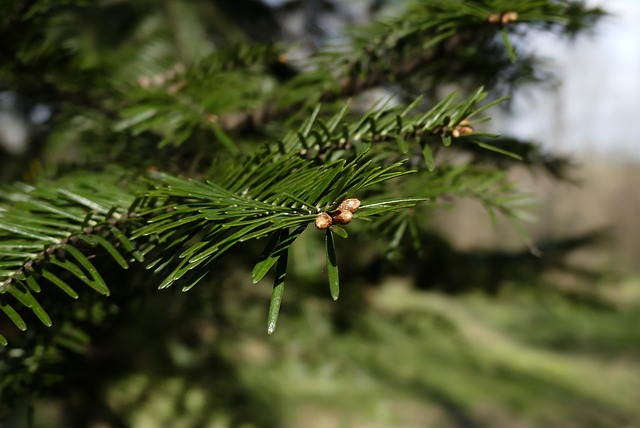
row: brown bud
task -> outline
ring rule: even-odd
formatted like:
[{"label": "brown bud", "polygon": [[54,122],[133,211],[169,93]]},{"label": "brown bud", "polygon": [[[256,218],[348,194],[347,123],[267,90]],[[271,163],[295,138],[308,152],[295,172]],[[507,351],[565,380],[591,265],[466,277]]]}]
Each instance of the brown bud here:
[{"label": "brown bud", "polygon": [[501,22],[504,24],[508,24],[506,23],[517,21],[518,17],[518,13],[514,11],[509,11],[511,12],[505,12],[501,17]]},{"label": "brown bud", "polygon": [[472,133],[474,131],[472,127],[468,126],[461,126],[453,129],[451,135],[455,138]]},{"label": "brown bud", "polygon": [[497,13],[492,13],[488,18],[488,22],[492,23],[496,23],[500,22],[501,16],[501,14]]},{"label": "brown bud", "polygon": [[454,138],[457,138],[461,136],[469,134],[474,132],[474,128],[473,127],[469,125],[469,121],[466,119],[464,119],[456,126],[452,129],[451,134]]},{"label": "brown bud", "polygon": [[517,21],[519,16],[517,12],[513,11],[508,12],[496,13],[491,14],[487,19],[489,23],[497,24],[499,23],[506,24]]},{"label": "brown bud", "polygon": [[329,228],[332,224],[333,222],[332,218],[328,213],[324,212],[322,212],[316,217],[315,222],[315,227],[320,230],[324,230]]},{"label": "brown bud", "polygon": [[334,224],[347,224],[351,222],[353,217],[353,213],[351,211],[345,210],[335,210],[332,216]]},{"label": "brown bud", "polygon": [[339,205],[338,210],[341,211],[349,211],[352,213],[356,211],[361,205],[361,203],[359,199],[355,198],[348,198],[350,199],[346,199]]}]

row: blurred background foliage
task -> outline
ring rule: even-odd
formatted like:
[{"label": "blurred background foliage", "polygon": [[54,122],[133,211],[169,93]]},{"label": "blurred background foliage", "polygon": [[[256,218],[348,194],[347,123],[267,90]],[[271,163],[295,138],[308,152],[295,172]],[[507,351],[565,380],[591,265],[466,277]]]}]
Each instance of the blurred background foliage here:
[{"label": "blurred background foliage", "polygon": [[[389,215],[381,220],[387,225],[352,225],[349,239],[338,242],[343,291],[337,304],[326,297],[322,241],[304,234],[292,249],[287,289],[276,335],[267,336],[264,326],[271,289],[249,284],[248,275],[261,252],[261,244],[249,243],[227,255],[209,282],[187,293],[154,290],[144,269],[111,270],[98,254],[96,263],[108,284],[117,284],[108,300],[94,294],[50,310],[51,317],[63,319],[49,331],[29,330],[25,340],[42,344],[32,349],[0,350],[0,372],[12,374],[12,382],[0,382],[0,415],[7,427],[218,427],[343,427],[531,427],[535,426],[592,427],[634,426],[640,422],[640,311],[640,274],[632,261],[615,265],[607,255],[610,230],[592,228],[567,234],[531,229],[532,242],[500,223],[491,227],[492,206],[478,197],[490,190],[485,169],[469,170],[455,197],[437,192],[457,181],[456,161],[476,157],[505,170],[505,177],[531,184],[529,190],[577,177],[570,161],[520,141],[524,166],[470,147],[452,155],[451,164],[444,165],[425,193],[437,203],[406,214],[426,221],[404,223]],[[187,171],[197,176],[223,149],[233,153],[299,125],[312,105],[322,100],[326,116],[338,110],[343,96],[354,96],[354,110],[365,111],[374,99],[393,94],[403,102],[422,93],[431,103],[454,88],[466,94],[484,84],[494,100],[530,84],[550,82],[552,72],[534,56],[521,52],[513,63],[500,38],[468,27],[417,63],[406,63],[415,45],[380,51],[380,58],[343,58],[339,47],[346,40],[365,47],[382,28],[348,29],[384,17],[388,25],[400,25],[393,19],[410,1],[192,1],[170,0],[34,1],[8,0],[0,13],[0,108],[5,131],[0,161],[0,180],[34,182],[76,169],[115,163],[147,170]],[[602,11],[575,8],[561,24],[547,23],[540,28],[573,36],[592,27]],[[474,13],[473,4],[499,11],[504,2],[457,2],[433,2],[448,20],[447,8]],[[331,80],[333,71],[357,75],[364,69],[372,79],[362,88]],[[408,238],[389,246],[400,223],[413,225]],[[526,40],[528,28],[515,27],[509,35],[516,44]],[[546,2],[506,2],[525,11]],[[496,179],[496,192],[510,191],[508,182]],[[419,180],[407,182],[407,193],[422,188]]]}]

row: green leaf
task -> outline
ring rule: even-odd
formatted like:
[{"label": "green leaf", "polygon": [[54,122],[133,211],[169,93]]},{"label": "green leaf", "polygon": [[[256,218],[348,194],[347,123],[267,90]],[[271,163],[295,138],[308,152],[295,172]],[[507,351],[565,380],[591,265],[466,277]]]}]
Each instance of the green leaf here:
[{"label": "green leaf", "polygon": [[437,36],[431,38],[424,42],[422,46],[423,49],[427,49],[450,37],[455,34],[455,30],[449,30],[449,31],[442,33]]},{"label": "green leaf", "polygon": [[89,238],[89,241],[93,241],[103,247],[112,257],[123,269],[127,269],[129,265],[122,255],[120,253],[113,245],[113,244],[101,236],[97,235],[79,235],[80,238]]},{"label": "green leaf", "polygon": [[20,315],[9,305],[0,303],[0,310],[2,310],[21,331],[25,331],[27,328],[26,324]]},{"label": "green leaf", "polygon": [[425,160],[428,171],[432,172],[433,171],[435,170],[435,162],[434,157],[432,151],[427,143],[425,143],[422,149],[423,156]]},{"label": "green leaf", "polygon": [[14,283],[8,287],[7,292],[10,294],[23,305],[29,308],[33,307],[32,306],[32,303],[27,294],[22,292],[18,289],[19,285]]},{"label": "green leaf", "polygon": [[91,199],[76,192],[72,192],[69,190],[61,188],[56,190],[61,194],[72,201],[77,203],[98,213],[105,214],[109,213],[110,207],[105,206],[100,204],[96,201]]},{"label": "green leaf", "polygon": [[429,198],[405,198],[401,199],[391,200],[375,203],[371,203],[361,206],[356,214],[357,218],[370,216],[392,211],[396,211],[403,208],[409,208],[415,206],[417,203],[429,201]]},{"label": "green leaf", "polygon": [[306,137],[308,137],[311,130],[316,120],[321,109],[321,105],[319,104],[318,104],[312,113],[302,126],[301,134],[305,136]]},{"label": "green leaf", "polygon": [[238,154],[239,150],[237,146],[231,137],[216,123],[209,123],[215,135],[218,139],[227,149],[230,153],[234,154]]},{"label": "green leaf", "polygon": [[337,225],[331,225],[330,227],[331,231],[337,235],[338,236],[344,239],[348,238],[348,232],[343,228]]},{"label": "green leaf", "polygon": [[124,115],[128,116],[127,118],[120,121],[114,125],[114,131],[120,132],[135,125],[139,124],[153,117],[158,113],[157,109],[149,108],[146,105],[141,107],[136,107],[123,111]]},{"label": "green leaf", "polygon": [[332,233],[329,228],[326,233],[325,241],[326,245],[327,263],[330,290],[333,300],[337,300],[339,296],[339,275],[334,242]]},{"label": "green leaf", "polygon": [[83,271],[76,263],[69,259],[65,258],[52,257],[50,260],[51,263],[64,269],[71,273],[86,284],[89,284],[91,281],[87,275]]},{"label": "green leaf", "polygon": [[43,269],[42,276],[51,282],[58,287],[68,295],[74,299],[76,299],[79,297],[78,293],[62,280],[58,277],[49,271]]},{"label": "green leaf", "polygon": [[185,281],[185,285],[182,287],[181,291],[186,292],[188,291],[196,285],[205,277],[209,274],[209,271],[205,270],[206,271],[201,272],[199,276],[192,275]]},{"label": "green leaf", "polygon": [[110,292],[106,284],[101,276],[97,270],[94,266],[82,252],[73,246],[68,245],[63,248],[76,259],[85,269],[89,273],[93,279],[93,280],[86,281],[88,285],[98,292],[106,296],[110,295]]},{"label": "green leaf", "polygon": [[[264,276],[276,262],[279,258],[299,236],[306,228],[307,224],[300,226],[291,233],[288,233],[288,228],[280,232],[273,232],[276,236],[280,234],[279,240],[271,248],[271,242],[268,242],[261,256],[261,261],[256,264],[252,272],[253,282],[256,283],[261,280]],[[273,236],[268,239],[273,239]]]},{"label": "green leaf", "polygon": [[279,257],[273,254],[273,251],[280,240],[281,234],[280,232],[273,232],[269,238],[260,258],[260,261],[253,267],[252,273],[253,283],[257,283],[264,277],[271,267],[275,264]]},{"label": "green leaf", "polygon": [[400,134],[397,138],[397,141],[400,148],[402,154],[407,154],[409,151],[409,145],[405,138],[403,138]]},{"label": "green leaf", "polygon": [[0,345],[5,346],[9,345],[8,344],[8,342],[4,336],[0,334]]},{"label": "green leaf", "polygon": [[34,313],[46,327],[51,327],[53,323],[51,319],[47,313],[37,300],[36,301],[34,297],[31,308]]},{"label": "green leaf", "polygon": [[17,284],[9,288],[8,291],[25,306],[31,309],[44,325],[48,327],[52,326],[52,322],[50,317],[31,293],[24,283],[20,283],[19,286],[25,290],[22,292],[20,291]]},{"label": "green leaf", "polygon": [[317,208],[312,205],[292,194],[287,192],[286,191],[283,195],[290,199],[294,200],[294,201],[299,203],[301,206],[306,207],[312,211],[312,212],[316,210],[316,209]]},{"label": "green leaf", "polygon": [[278,263],[276,269],[276,275],[273,288],[272,295],[268,312],[268,334],[272,334],[276,329],[285,283],[287,269],[288,255],[288,250],[286,250],[278,260]]},{"label": "green leaf", "polygon": [[29,286],[34,292],[38,293],[42,290],[41,289],[34,276],[32,275],[27,274],[26,279],[26,281]]},{"label": "green leaf", "polygon": [[30,232],[29,229],[23,226],[19,226],[14,224],[8,224],[0,222],[0,230],[5,230],[9,232],[13,233],[29,238],[40,241],[49,242],[55,244],[59,242],[59,239],[47,236],[35,234]]},{"label": "green leaf", "polygon": [[504,44],[509,58],[512,63],[516,63],[515,62],[517,58],[515,51],[509,39],[506,29],[502,29],[501,33]]},{"label": "green leaf", "polygon": [[143,262],[144,258],[141,252],[137,250],[134,244],[126,237],[122,231],[115,227],[110,228],[110,230],[113,234],[121,243],[126,250],[131,253],[134,258],[139,262]]},{"label": "green leaf", "polygon": [[522,157],[514,153],[509,151],[489,144],[483,143],[476,143],[478,146],[486,149],[492,151],[508,156],[521,161],[523,160]]}]

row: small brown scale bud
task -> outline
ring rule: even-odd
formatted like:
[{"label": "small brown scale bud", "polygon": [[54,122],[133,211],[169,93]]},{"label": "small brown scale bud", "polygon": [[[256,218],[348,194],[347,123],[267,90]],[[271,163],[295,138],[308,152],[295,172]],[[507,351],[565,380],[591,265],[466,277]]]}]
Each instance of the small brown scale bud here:
[{"label": "small brown scale bud", "polygon": [[318,215],[315,220],[315,227],[320,230],[324,230],[329,228],[333,223],[332,217],[327,213],[323,212],[319,214]]},{"label": "small brown scale bud", "polygon": [[347,224],[351,222],[353,218],[353,213],[361,206],[361,202],[356,198],[348,198],[341,202],[337,210],[332,213],[332,219],[335,224]]},{"label": "small brown scale bud", "polygon": [[492,13],[488,18],[488,22],[492,23],[496,23],[500,22],[501,16],[501,14],[497,13]]},{"label": "small brown scale bud", "polygon": [[451,134],[454,138],[457,138],[461,136],[469,134],[474,132],[474,131],[473,127],[469,125],[469,121],[465,119],[464,118],[457,126],[452,129]]},{"label": "small brown scale bud", "polygon": [[341,202],[338,208],[334,211],[330,213],[323,212],[318,215],[315,220],[315,225],[317,229],[324,230],[328,228],[333,224],[345,225],[351,222],[353,218],[353,213],[361,207],[361,202],[356,198],[348,198]]},{"label": "small brown scale bud", "polygon": [[350,223],[352,221],[353,215],[352,211],[347,210],[343,210],[337,209],[339,210],[334,211],[332,218],[334,223],[336,224],[340,224],[342,225]]},{"label": "small brown scale bud", "polygon": [[339,205],[338,210],[343,211],[349,211],[352,213],[354,212],[360,207],[361,203],[357,198],[348,198],[350,199],[346,199]]},{"label": "small brown scale bud", "polygon": [[518,13],[514,11],[509,11],[511,12],[506,12],[502,15],[501,19],[501,23],[506,24],[510,22],[514,22],[517,21],[518,17]]},{"label": "small brown scale bud", "polygon": [[519,16],[517,12],[513,11],[508,11],[510,12],[494,13],[489,16],[487,20],[489,23],[496,24],[500,23],[502,24],[506,24],[517,21]]}]

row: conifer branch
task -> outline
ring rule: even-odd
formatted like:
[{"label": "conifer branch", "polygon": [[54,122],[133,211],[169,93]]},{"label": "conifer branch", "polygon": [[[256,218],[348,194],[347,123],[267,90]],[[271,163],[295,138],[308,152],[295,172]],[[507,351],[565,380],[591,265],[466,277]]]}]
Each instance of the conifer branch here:
[{"label": "conifer branch", "polygon": [[[230,170],[219,172],[213,181],[189,180],[152,172],[149,182],[153,189],[140,193],[144,185],[137,179],[123,188],[114,184],[122,181],[122,173],[72,175],[60,181],[6,192],[10,202],[0,216],[0,232],[5,242],[0,247],[0,301],[2,310],[19,329],[26,329],[25,322],[13,306],[18,303],[31,310],[47,326],[52,321],[33,295],[43,289],[43,281],[54,285],[75,299],[79,295],[66,279],[55,273],[55,269],[68,272],[102,294],[109,294],[109,290],[95,266],[85,254],[94,246],[100,246],[124,269],[134,260],[145,261],[147,268],[164,277],[159,288],[165,288],[180,279],[184,281],[183,290],[191,288],[209,272],[212,264],[229,250],[241,242],[285,233],[289,236],[264,257],[274,262],[286,251],[308,224],[313,223],[319,214],[334,211],[344,199],[384,182],[413,172],[402,167],[402,161],[379,167],[373,163],[366,149],[350,160],[325,161],[322,166],[300,154],[299,147],[280,144],[266,147]],[[412,206],[421,200],[395,198],[370,206],[364,203],[358,217],[365,217]],[[314,116],[303,127],[300,134],[313,132]],[[262,264],[256,279],[267,272],[269,265]]]},{"label": "conifer branch", "polygon": [[[301,73],[277,92],[285,96],[277,96],[275,100],[268,100],[259,108],[249,111],[240,111],[223,114],[219,120],[226,132],[238,132],[250,129],[257,129],[267,122],[286,116],[318,102],[326,103],[356,95],[368,89],[395,82],[401,82],[413,74],[423,75],[422,69],[432,70],[435,63],[450,68],[451,80],[457,82],[464,81],[467,75],[477,76],[478,68],[464,63],[462,51],[469,51],[469,46],[476,46],[473,50],[478,53],[472,62],[490,70],[499,69],[508,64],[490,65],[496,59],[495,44],[496,35],[504,31],[505,25],[513,29],[512,25],[501,22],[494,23],[491,18],[496,12],[507,11],[515,17],[514,21],[521,25],[538,26],[551,26],[566,30],[569,34],[604,14],[602,10],[571,2],[564,4],[553,1],[538,2],[534,3],[526,1],[495,3],[493,9],[483,4],[476,5],[471,2],[443,2],[438,0],[422,2],[395,18],[375,23],[352,32],[350,42],[345,44],[348,48],[322,52],[313,61],[317,70]],[[497,76],[487,76],[477,84],[487,84]]]},{"label": "conifer branch", "polygon": [[[601,10],[549,1],[542,2],[519,1],[493,5],[495,10],[486,5],[469,2],[428,1],[411,8],[399,16],[352,31],[350,42],[341,47],[321,52],[311,60],[314,69],[296,72],[295,64],[289,65],[285,54],[276,48],[240,47],[213,54],[177,80],[167,79],[162,76],[144,76],[147,80],[141,86],[148,89],[155,77],[159,77],[161,91],[150,92],[161,98],[146,99],[143,92],[129,115],[126,109],[124,123],[130,121],[127,116],[143,119],[132,123],[138,133],[145,122],[150,122],[146,128],[159,130],[160,117],[171,114],[172,122],[183,125],[164,135],[163,143],[181,144],[186,133],[181,130],[197,126],[207,129],[229,149],[227,133],[240,133],[258,129],[267,123],[304,111],[318,103],[329,103],[356,95],[368,89],[421,76],[422,80],[433,87],[427,89],[433,92],[436,86],[449,82],[432,80],[447,75],[452,83],[472,79],[471,83],[489,85],[514,74],[521,80],[530,60],[525,57],[522,64],[510,65],[507,57],[514,54],[510,46],[501,46],[502,56],[496,48],[497,36],[507,30],[517,32],[517,26],[551,26],[564,29],[602,14]],[[237,88],[255,88],[273,69],[288,69],[284,82],[272,85],[274,89],[262,94],[255,90],[243,92]],[[176,108],[167,108],[165,114],[159,111],[160,101],[173,98],[178,112],[185,106],[195,115],[186,115],[182,123],[176,119]],[[509,10],[517,18],[512,22],[493,22],[492,15]],[[227,79],[235,73],[238,84],[220,82],[220,77]],[[202,86],[209,86],[213,97],[203,98]],[[226,99],[223,111],[211,99]],[[506,73],[505,68],[522,67],[519,73]],[[148,118],[140,111],[146,103]],[[487,72],[479,75],[478,64]],[[190,91],[190,87],[197,88],[197,92]]]},{"label": "conifer branch", "polygon": [[[260,280],[311,222],[330,233],[345,233],[338,225],[350,222],[353,212],[344,220],[338,206],[343,201],[387,181],[417,171],[398,158],[414,153],[421,153],[430,172],[436,167],[432,139],[439,139],[446,148],[456,138],[487,147],[486,141],[477,142],[470,120],[498,101],[480,105],[487,94],[480,88],[468,98],[457,102],[454,93],[424,113],[416,113],[419,99],[405,108],[376,108],[354,121],[347,120],[348,105],[326,122],[319,119],[319,105],[296,133],[289,134],[277,143],[268,144],[254,155],[215,173],[209,181],[191,180],[152,172],[148,182],[152,189],[140,192],[144,185],[137,180],[127,189],[106,183],[121,180],[121,174],[104,174],[104,178],[75,176],[59,183],[7,193],[13,202],[0,216],[0,229],[7,241],[0,248],[0,301],[15,303],[2,303],[2,310],[20,330],[27,326],[14,306],[16,302],[32,310],[45,325],[52,321],[34,296],[46,280],[74,298],[79,295],[67,281],[55,273],[55,269],[70,273],[101,294],[109,294],[109,288],[85,253],[95,246],[101,247],[124,269],[133,261],[146,261],[146,267],[160,276],[159,288],[165,288],[180,280],[187,291],[205,277],[220,257],[240,243],[256,239],[286,236],[265,253],[254,269],[254,280]],[[475,194],[491,211],[498,210],[513,218],[521,216],[515,207],[517,201],[507,195],[509,189],[499,188],[491,194],[488,189],[497,178],[480,177],[476,189],[467,187],[474,182],[467,174],[462,184],[448,184],[444,193]],[[368,204],[366,197],[355,218],[361,218],[410,207],[433,196],[417,193],[418,199],[392,195]],[[328,214],[336,228],[320,227],[316,218]],[[336,296],[336,279],[330,280]],[[507,147],[498,150],[509,153]]]}]

